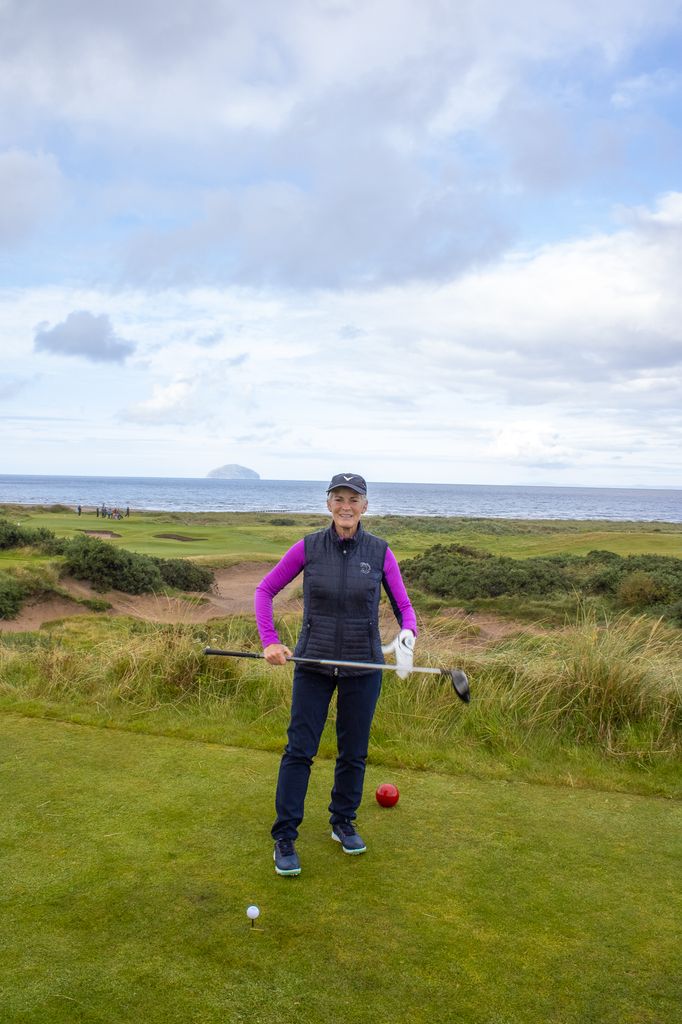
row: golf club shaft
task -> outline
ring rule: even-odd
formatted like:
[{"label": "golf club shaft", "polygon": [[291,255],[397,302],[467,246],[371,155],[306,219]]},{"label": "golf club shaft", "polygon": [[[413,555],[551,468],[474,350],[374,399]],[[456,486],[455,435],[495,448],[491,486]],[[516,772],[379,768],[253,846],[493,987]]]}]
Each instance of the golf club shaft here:
[{"label": "golf club shaft", "polygon": [[[393,664],[382,664],[326,659],[316,659],[294,656],[286,658],[286,662],[293,662],[297,664],[305,664],[332,667],[342,667],[361,668],[369,670],[383,670],[394,671],[400,667]],[[242,658],[264,659],[264,655],[261,653],[230,651],[208,647],[204,649],[204,654]],[[409,670],[416,673],[439,675],[443,675],[443,670],[436,668],[414,667]]]}]

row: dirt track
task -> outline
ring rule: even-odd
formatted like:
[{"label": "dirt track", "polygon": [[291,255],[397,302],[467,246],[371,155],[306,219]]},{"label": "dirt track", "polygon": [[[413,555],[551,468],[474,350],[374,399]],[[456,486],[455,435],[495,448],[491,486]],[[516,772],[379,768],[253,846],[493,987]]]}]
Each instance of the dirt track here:
[{"label": "dirt track", "polygon": [[[18,616],[11,620],[0,620],[0,632],[20,632],[33,630],[50,621],[71,616],[90,613],[89,609],[77,603],[77,599],[98,598],[106,600],[112,607],[104,614],[113,615],[125,614],[148,621],[161,622],[204,622],[214,618],[238,614],[250,614],[253,610],[253,597],[256,586],[271,566],[264,564],[245,563],[216,571],[214,587],[210,593],[195,594],[188,599],[149,595],[134,596],[115,591],[100,593],[84,582],[66,578],[60,582],[60,587],[74,597],[74,601],[64,597],[55,597],[25,605]],[[295,580],[276,599],[277,610],[298,610],[300,602],[294,595],[300,590],[300,580]]]},{"label": "dirt track", "polygon": [[[35,630],[50,621],[91,613],[87,607],[77,603],[78,598],[104,598],[111,606],[106,615],[127,615],[150,622],[171,622],[199,623],[236,614],[252,614],[254,589],[271,566],[267,564],[244,563],[216,571],[213,590],[206,594],[196,594],[188,599],[149,595],[134,596],[115,591],[100,593],[84,582],[66,578],[59,585],[74,598],[56,596],[26,605],[14,620],[0,620],[0,632],[23,632]],[[471,634],[461,638],[462,646],[483,646],[505,636],[529,630],[527,625],[480,613],[466,614],[458,609],[451,609],[449,615],[474,627]],[[299,612],[302,608],[301,591],[303,579],[297,578],[274,600],[277,611]],[[395,620],[388,609],[382,634],[388,637],[395,628]]]}]

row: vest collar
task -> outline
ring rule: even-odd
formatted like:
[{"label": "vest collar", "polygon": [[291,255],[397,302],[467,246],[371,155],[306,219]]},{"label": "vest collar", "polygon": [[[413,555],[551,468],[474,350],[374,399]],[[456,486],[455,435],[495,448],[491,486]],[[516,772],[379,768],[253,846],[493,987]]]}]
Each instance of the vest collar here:
[{"label": "vest collar", "polygon": [[353,537],[348,539],[340,537],[336,531],[333,522],[329,525],[329,532],[332,539],[337,545],[355,546],[358,542],[363,532],[362,522],[358,523],[358,527]]}]

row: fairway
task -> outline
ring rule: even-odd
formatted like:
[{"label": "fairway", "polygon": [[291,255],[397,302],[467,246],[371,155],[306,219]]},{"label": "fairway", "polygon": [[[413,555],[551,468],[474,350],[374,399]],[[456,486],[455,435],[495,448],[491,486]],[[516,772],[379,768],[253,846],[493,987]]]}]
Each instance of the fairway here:
[{"label": "fairway", "polygon": [[[679,803],[638,796],[517,784],[370,767],[359,822],[370,851],[364,857],[345,857],[329,837],[326,808],[333,769],[331,761],[316,762],[299,847],[304,873],[296,880],[274,876],[269,833],[278,757],[272,753],[5,715],[0,716],[4,826],[0,849],[3,927],[0,936],[0,1020],[18,1024],[158,1022],[177,1024],[248,1022],[459,1022],[475,1024],[666,1024],[678,1019],[682,947],[679,874],[682,814]],[[396,809],[380,809],[371,794],[382,781],[396,782],[402,794]],[[244,911],[253,902],[262,909],[257,929],[251,929]]]}]

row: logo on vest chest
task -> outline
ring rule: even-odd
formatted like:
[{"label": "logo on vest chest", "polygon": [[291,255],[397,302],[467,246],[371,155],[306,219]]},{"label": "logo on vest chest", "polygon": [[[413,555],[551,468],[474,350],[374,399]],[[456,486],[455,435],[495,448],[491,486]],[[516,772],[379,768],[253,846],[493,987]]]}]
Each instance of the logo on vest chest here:
[{"label": "logo on vest chest", "polygon": [[370,564],[365,562],[361,562],[360,565],[361,572],[364,574],[369,574],[371,570],[371,568]]}]

